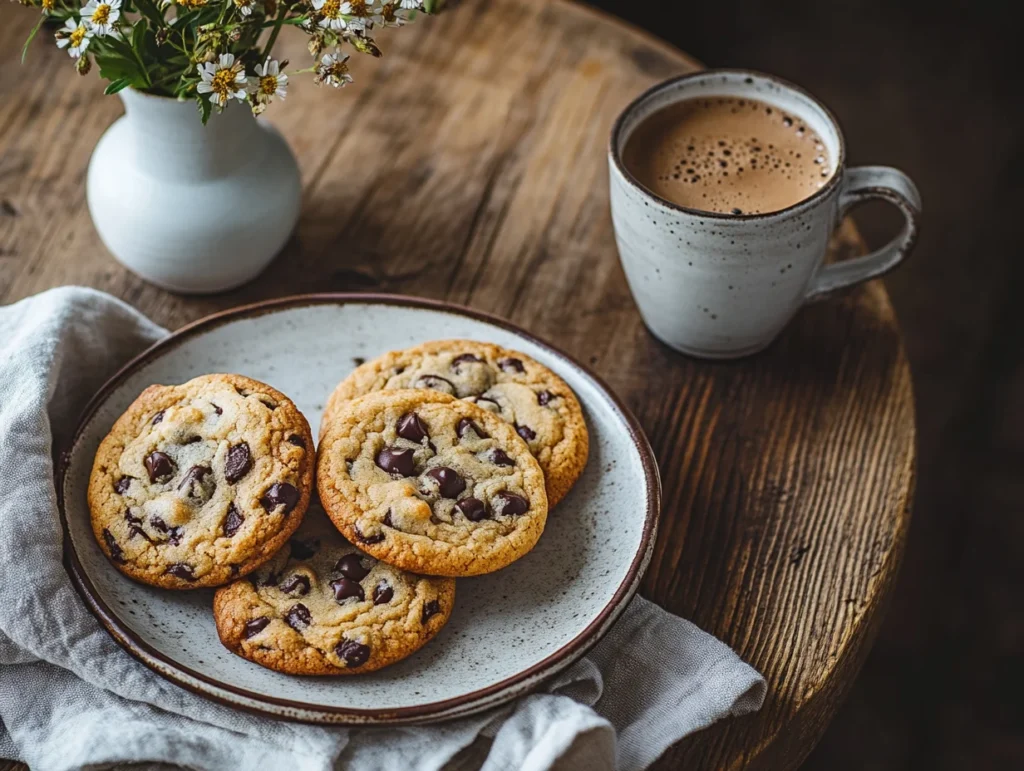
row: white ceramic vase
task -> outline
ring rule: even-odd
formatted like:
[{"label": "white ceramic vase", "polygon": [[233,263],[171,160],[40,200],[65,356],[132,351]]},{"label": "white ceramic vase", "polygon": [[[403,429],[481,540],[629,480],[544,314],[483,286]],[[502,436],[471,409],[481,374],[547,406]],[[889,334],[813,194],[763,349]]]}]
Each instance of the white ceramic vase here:
[{"label": "white ceramic vase", "polygon": [[256,277],[282,248],[298,220],[301,197],[299,166],[283,138],[271,126],[254,118],[246,105],[234,103],[202,125],[195,102],[181,102],[128,89],[119,92],[127,112],[106,131],[94,150],[88,170],[87,195],[91,216],[105,245],[121,263],[141,277],[168,290],[187,293],[211,293],[234,288]]}]

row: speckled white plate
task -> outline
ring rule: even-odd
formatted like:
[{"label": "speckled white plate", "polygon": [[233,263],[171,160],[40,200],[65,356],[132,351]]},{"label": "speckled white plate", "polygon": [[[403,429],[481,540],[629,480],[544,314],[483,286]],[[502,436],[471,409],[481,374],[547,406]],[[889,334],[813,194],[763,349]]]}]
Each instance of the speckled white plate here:
[{"label": "speckled white plate", "polygon": [[[124,368],[93,398],[61,467],[61,506],[67,531],[67,565],[83,597],[111,634],[133,655],[164,677],[219,702],[283,718],[335,724],[393,724],[444,720],[489,708],[522,694],[582,656],[610,627],[636,590],[653,548],[660,498],[660,483],[652,452],[635,419],[595,376],[570,358],[505,321],[459,307],[407,297],[362,295],[293,297],[229,311],[192,324],[154,346]],[[529,555],[498,573],[459,581],[452,620],[429,645],[401,663],[361,677],[301,678],[271,672],[231,654],[219,643],[211,613],[212,590],[164,591],[132,582],[107,563],[92,536],[86,500],[88,475],[96,448],[115,420],[148,384],[182,382],[206,372],[235,372],[265,381],[291,397],[310,420],[315,437],[325,398],[359,360],[440,337],[477,339],[524,351],[560,374],[578,394],[592,438],[588,467],[571,493],[552,513],[539,544]]]}]

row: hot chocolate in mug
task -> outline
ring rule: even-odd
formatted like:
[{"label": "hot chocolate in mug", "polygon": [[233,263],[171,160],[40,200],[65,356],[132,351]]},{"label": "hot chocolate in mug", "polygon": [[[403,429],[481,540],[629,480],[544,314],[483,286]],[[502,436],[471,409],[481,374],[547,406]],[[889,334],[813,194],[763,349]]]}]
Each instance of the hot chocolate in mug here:
[{"label": "hot chocolate in mug", "polygon": [[[919,227],[920,196],[913,182],[899,170],[877,166],[846,168],[844,139],[836,120],[826,107],[801,89],[772,76],[749,71],[709,70],[669,80],[650,89],[627,107],[613,126],[609,151],[612,217],[620,256],[633,295],[647,326],[655,336],[682,353],[709,358],[735,358],[767,347],[804,303],[881,275],[896,267],[913,248]],[[869,199],[881,199],[898,206],[905,218],[903,229],[889,244],[869,254],[834,264],[824,264],[829,238],[850,207]],[[758,197],[766,207],[757,212]],[[724,138],[714,136],[718,125]]]}]

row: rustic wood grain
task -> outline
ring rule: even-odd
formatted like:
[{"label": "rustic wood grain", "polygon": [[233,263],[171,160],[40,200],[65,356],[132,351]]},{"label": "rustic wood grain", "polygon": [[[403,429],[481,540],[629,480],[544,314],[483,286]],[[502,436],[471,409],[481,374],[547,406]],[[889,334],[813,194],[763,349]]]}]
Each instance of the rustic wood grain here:
[{"label": "rustic wood grain", "polygon": [[[300,158],[305,194],[302,221],[283,254],[259,280],[238,291],[204,299],[175,296],[142,283],[108,256],[90,223],[84,200],[84,176],[92,146],[121,109],[96,80],[77,77],[64,54],[42,41],[31,51],[23,78],[16,64],[21,41],[35,19],[27,9],[0,5],[0,65],[15,76],[0,81],[0,296],[6,303],[63,283],[86,284],[117,294],[169,328],[247,301],[306,291],[391,291],[452,300],[509,317],[594,367],[636,412],[656,450],[666,491],[661,530],[643,594],[724,639],[769,678],[770,694],[760,714],[723,722],[671,748],[660,768],[794,768],[809,752],[847,691],[874,637],[903,551],[914,472],[913,394],[897,324],[884,289],[878,282],[837,300],[807,308],[769,351],[744,361],[711,365],[674,354],[642,327],[617,260],[608,209],[604,150],[611,121],[637,91],[697,64],[663,43],[583,7],[544,0],[467,0],[449,14],[385,36],[385,59],[356,61],[354,87],[328,91],[296,78],[287,103],[269,112]],[[835,239],[836,258],[859,252],[861,241],[848,222]],[[283,37],[286,57],[304,62],[302,38]],[[187,216],[186,202],[168,202],[177,215]]]}]

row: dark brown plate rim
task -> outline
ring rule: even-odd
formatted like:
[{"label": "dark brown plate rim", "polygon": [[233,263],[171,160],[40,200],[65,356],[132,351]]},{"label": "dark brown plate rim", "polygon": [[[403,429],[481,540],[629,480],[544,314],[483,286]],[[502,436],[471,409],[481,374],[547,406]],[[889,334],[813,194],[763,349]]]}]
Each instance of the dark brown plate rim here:
[{"label": "dark brown plate rim", "polygon": [[[289,296],[245,305],[212,314],[186,325],[152,345],[117,371],[88,402],[70,443],[60,455],[57,472],[57,501],[64,537],[65,566],[84,602],[114,639],[133,656],[162,677],[186,689],[230,707],[298,722],[361,725],[380,725],[453,719],[509,701],[585,655],[608,630],[636,592],[653,550],[661,504],[661,483],[655,456],[637,419],[600,376],[561,350],[503,318],[457,304],[419,297],[377,293],[325,293]],[[417,706],[375,710],[319,705],[278,698],[230,685],[185,666],[153,648],[138,637],[100,597],[79,560],[72,541],[65,508],[65,481],[72,453],[98,409],[128,376],[163,354],[194,337],[224,324],[283,310],[320,305],[346,305],[350,304],[396,305],[450,313],[494,325],[525,338],[592,380],[622,417],[644,468],[648,505],[639,547],[625,576],[610,601],[577,636],[543,660],[506,679],[461,696]],[[239,704],[194,684],[188,678],[239,696],[266,707]],[[301,710],[314,716],[304,717],[285,712],[281,709]]]}]

